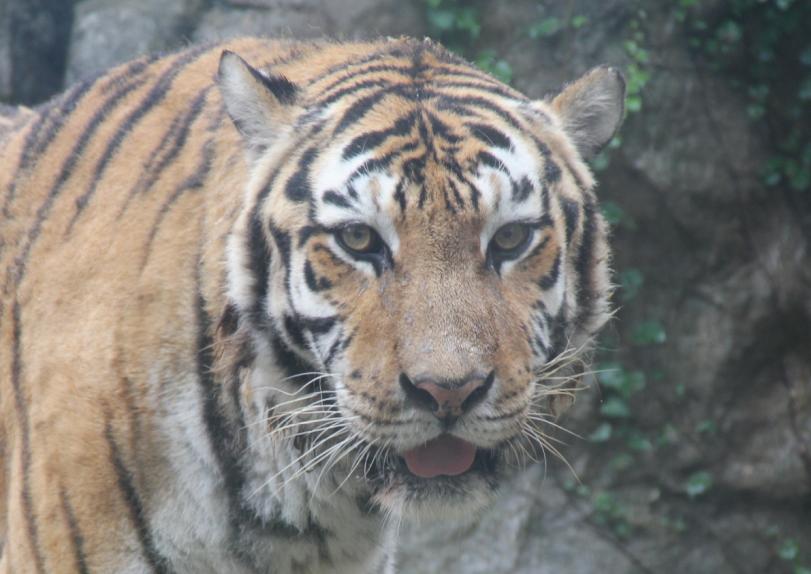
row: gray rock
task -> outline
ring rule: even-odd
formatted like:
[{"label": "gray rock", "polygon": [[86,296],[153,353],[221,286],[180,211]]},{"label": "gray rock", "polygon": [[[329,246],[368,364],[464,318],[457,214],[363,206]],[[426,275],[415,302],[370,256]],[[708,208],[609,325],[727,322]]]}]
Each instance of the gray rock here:
[{"label": "gray rock", "polygon": [[86,0],[76,5],[75,21],[70,43],[70,53],[67,72],[68,83],[104,70],[143,54],[161,52],[176,49],[188,43],[204,5],[204,0]]},{"label": "gray rock", "polygon": [[338,39],[367,39],[390,35],[424,35],[424,26],[417,3],[392,0],[234,0],[217,6],[207,12],[195,34],[195,39],[205,41],[218,40],[245,35],[305,39],[327,37]]},{"label": "gray rock", "polygon": [[611,572],[635,572],[634,566],[619,548],[606,539],[599,530],[589,524],[589,510],[582,504],[573,500],[560,487],[544,477],[544,470],[539,464],[520,476],[508,487],[492,508],[466,525],[449,527],[437,524],[422,524],[411,527],[401,538],[402,543],[399,555],[399,571],[405,574],[444,574],[449,572],[471,574],[591,574],[596,571]]},{"label": "gray rock", "polygon": [[34,104],[43,101],[61,89],[65,68],[65,44],[70,31],[73,13],[71,3],[64,0],[0,0],[0,100],[18,103]]}]

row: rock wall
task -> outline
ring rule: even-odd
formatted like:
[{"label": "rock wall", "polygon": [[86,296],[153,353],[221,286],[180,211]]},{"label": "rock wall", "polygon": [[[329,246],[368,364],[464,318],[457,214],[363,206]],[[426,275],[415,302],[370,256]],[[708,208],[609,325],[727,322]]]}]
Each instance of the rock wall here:
[{"label": "rock wall", "polygon": [[[614,220],[615,267],[623,287],[618,293],[619,313],[598,357],[599,383],[582,393],[564,424],[585,439],[561,436],[568,444],[562,448],[578,476],[554,458],[520,476],[488,513],[463,526],[424,525],[402,533],[401,571],[417,573],[748,573],[780,572],[806,574],[811,560],[811,196],[782,193],[761,184],[760,167],[773,150],[760,126],[748,120],[746,94],[693,49],[676,4],[662,0],[639,5],[619,0],[586,0],[565,3],[516,0],[509,2],[474,2],[481,28],[476,44],[509,63],[516,87],[539,98],[596,64],[611,63],[644,75],[641,110],[629,114],[619,146],[598,161],[600,192]],[[438,29],[426,2],[415,0],[82,0],[73,7],[59,0],[0,0],[0,99],[9,103],[39,101],[68,82],[148,51],[168,51],[188,43],[245,34],[308,38],[324,35],[345,39],[404,34],[420,37]],[[692,18],[711,20],[724,4],[717,0],[694,6]],[[643,45],[648,55],[644,59],[633,47]]]}]

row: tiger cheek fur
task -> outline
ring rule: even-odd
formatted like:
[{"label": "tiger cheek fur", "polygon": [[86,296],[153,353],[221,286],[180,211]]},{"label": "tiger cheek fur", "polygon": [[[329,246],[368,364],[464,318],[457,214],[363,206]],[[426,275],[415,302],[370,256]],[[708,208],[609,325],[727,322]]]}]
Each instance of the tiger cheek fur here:
[{"label": "tiger cheek fur", "polygon": [[622,118],[623,81],[614,69],[596,68],[549,100],[532,101],[431,42],[398,39],[363,44],[242,39],[128,64],[76,85],[54,101],[4,121],[0,150],[0,433],[2,572],[98,571],[207,572],[378,572],[393,565],[394,523],[404,519],[464,517],[485,506],[505,477],[549,448],[543,433],[554,399],[567,396],[595,333],[610,316],[607,235],[585,161],[610,139]]}]

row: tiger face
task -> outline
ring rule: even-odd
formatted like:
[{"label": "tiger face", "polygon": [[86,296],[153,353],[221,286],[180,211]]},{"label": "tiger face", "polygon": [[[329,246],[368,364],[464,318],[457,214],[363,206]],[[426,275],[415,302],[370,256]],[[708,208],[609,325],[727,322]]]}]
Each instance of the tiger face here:
[{"label": "tiger face", "polygon": [[[592,192],[593,181],[584,161],[612,137],[622,117],[623,80],[614,69],[598,67],[549,101],[532,101],[432,44],[414,42],[349,62],[303,85],[252,68],[232,52],[223,54],[218,79],[227,109],[246,143],[253,167],[248,199],[229,246],[229,295],[249,329],[256,348],[288,367],[286,381],[257,376],[256,388],[273,419],[301,430],[302,453],[322,467],[343,467],[346,479],[362,482],[376,504],[396,513],[467,512],[484,504],[506,474],[553,449],[544,439],[555,400],[565,395],[577,361],[608,316],[609,277],[605,227]],[[274,397],[269,386],[285,393]]]}]

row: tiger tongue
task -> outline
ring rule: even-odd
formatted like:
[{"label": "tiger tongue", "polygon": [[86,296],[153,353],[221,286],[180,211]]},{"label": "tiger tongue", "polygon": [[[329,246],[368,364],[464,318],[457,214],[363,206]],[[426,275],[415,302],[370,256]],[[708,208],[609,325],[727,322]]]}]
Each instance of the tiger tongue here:
[{"label": "tiger tongue", "polygon": [[447,434],[443,434],[423,445],[405,452],[403,456],[410,472],[421,478],[430,478],[441,475],[455,476],[463,473],[470,469],[474,462],[476,451],[476,446],[459,438]]}]

